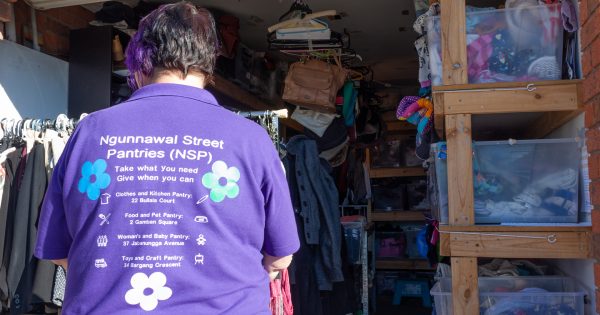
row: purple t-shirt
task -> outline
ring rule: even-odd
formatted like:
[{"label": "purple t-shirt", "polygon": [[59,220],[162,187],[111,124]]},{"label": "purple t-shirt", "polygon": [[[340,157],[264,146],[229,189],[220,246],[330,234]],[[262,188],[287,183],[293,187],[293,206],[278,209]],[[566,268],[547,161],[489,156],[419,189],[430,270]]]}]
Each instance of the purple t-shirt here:
[{"label": "purple t-shirt", "polygon": [[153,84],[136,91],[128,102],[86,116],[71,137],[56,167],[42,208],[35,255],[43,259],[60,259],[68,257],[69,268],[63,314],[138,314],[148,312],[159,314],[270,314],[268,276],[262,265],[262,252],[275,256],[288,256],[300,247],[284,170],[270,138],[260,126],[221,107],[209,92],[194,87],[172,84]]}]

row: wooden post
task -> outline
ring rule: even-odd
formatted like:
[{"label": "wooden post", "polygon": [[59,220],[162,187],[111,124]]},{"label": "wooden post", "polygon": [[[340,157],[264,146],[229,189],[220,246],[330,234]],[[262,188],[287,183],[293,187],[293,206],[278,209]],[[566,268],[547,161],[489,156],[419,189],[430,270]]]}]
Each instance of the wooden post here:
[{"label": "wooden post", "polygon": [[[471,114],[466,114],[446,115],[445,121],[448,157],[447,163],[448,177],[448,193],[449,225],[467,226],[474,224],[474,204],[471,132]],[[477,259],[472,257],[452,257],[452,283],[453,305],[454,314],[469,315],[475,315],[479,314],[478,276]]]},{"label": "wooden post", "polygon": [[474,204],[472,167],[472,159],[471,114],[457,114],[455,115],[446,115],[445,119],[448,157],[447,161],[448,177],[448,189],[449,225],[461,225],[466,226],[474,224]]},{"label": "wooden post", "polygon": [[452,287],[453,315],[471,315],[480,314],[479,305],[479,301],[477,265],[477,258],[471,257],[451,257],[452,281]]},{"label": "wooden post", "polygon": [[441,40],[443,69],[443,85],[464,84],[468,83],[466,40],[466,0],[440,0],[441,10]]},{"label": "wooden post", "polygon": [[[474,209],[472,157],[471,114],[466,114],[446,115],[445,122],[448,156],[448,184],[449,224],[465,226],[474,224]],[[441,0],[441,36],[443,81],[443,85],[468,84],[468,70],[466,46],[466,0]],[[477,259],[472,257],[452,257],[452,277],[453,315],[479,315],[478,273]]]}]

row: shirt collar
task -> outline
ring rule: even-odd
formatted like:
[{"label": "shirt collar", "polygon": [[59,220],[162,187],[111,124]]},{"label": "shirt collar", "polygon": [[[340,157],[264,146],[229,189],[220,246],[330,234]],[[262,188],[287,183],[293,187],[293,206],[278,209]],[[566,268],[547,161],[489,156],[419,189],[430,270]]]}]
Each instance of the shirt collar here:
[{"label": "shirt collar", "polygon": [[158,96],[175,96],[193,99],[205,103],[216,106],[220,106],[214,96],[207,90],[187,85],[168,83],[156,83],[154,84],[147,85],[135,91],[130,98],[129,101],[138,100],[144,98]]}]

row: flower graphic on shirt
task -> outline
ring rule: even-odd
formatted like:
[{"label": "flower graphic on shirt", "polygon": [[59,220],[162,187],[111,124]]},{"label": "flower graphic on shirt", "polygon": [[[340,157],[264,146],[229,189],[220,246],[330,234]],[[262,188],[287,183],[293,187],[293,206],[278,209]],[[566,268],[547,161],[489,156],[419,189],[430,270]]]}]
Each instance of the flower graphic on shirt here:
[{"label": "flower graphic on shirt", "polygon": [[130,282],[131,282],[132,289],[128,290],[125,296],[125,300],[128,304],[133,305],[139,304],[144,311],[153,311],[157,306],[159,301],[168,300],[172,295],[172,290],[168,287],[165,286],[167,279],[165,275],[161,272],[154,272],[149,277],[145,274],[140,272],[133,275]]},{"label": "flower graphic on shirt", "polygon": [[202,183],[206,188],[210,189],[210,199],[216,203],[223,201],[225,197],[232,198],[236,198],[239,193],[239,187],[237,183],[240,178],[240,171],[235,167],[228,167],[226,163],[222,161],[216,161],[212,166],[212,172],[209,172],[203,175],[202,179]]},{"label": "flower graphic on shirt", "polygon": [[98,159],[94,162],[86,161],[83,165],[81,169],[82,176],[79,181],[78,188],[81,193],[86,193],[88,198],[95,201],[100,197],[101,190],[107,188],[111,181],[110,175],[105,172],[107,168],[107,164],[105,160],[101,159]]}]

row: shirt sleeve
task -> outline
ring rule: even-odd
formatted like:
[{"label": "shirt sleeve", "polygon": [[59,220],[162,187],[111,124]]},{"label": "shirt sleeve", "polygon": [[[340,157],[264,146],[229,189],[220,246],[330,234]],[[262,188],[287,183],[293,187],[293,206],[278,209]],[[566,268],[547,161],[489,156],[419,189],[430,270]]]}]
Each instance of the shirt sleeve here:
[{"label": "shirt sleeve", "polygon": [[271,256],[280,257],[291,255],[297,251],[300,246],[295,218],[284,168],[275,149],[271,149],[268,155],[265,172],[262,185],[262,191],[264,196],[266,216],[264,243],[263,249],[265,253]]},{"label": "shirt sleeve", "polygon": [[38,228],[37,239],[34,254],[37,258],[42,259],[54,260],[67,258],[72,242],[72,237],[69,231],[66,218],[63,190],[63,184],[69,159],[80,128],[78,128],[69,139],[61,156],[56,164],[52,175],[50,184],[47,189],[42,206],[40,216],[38,222]]}]

